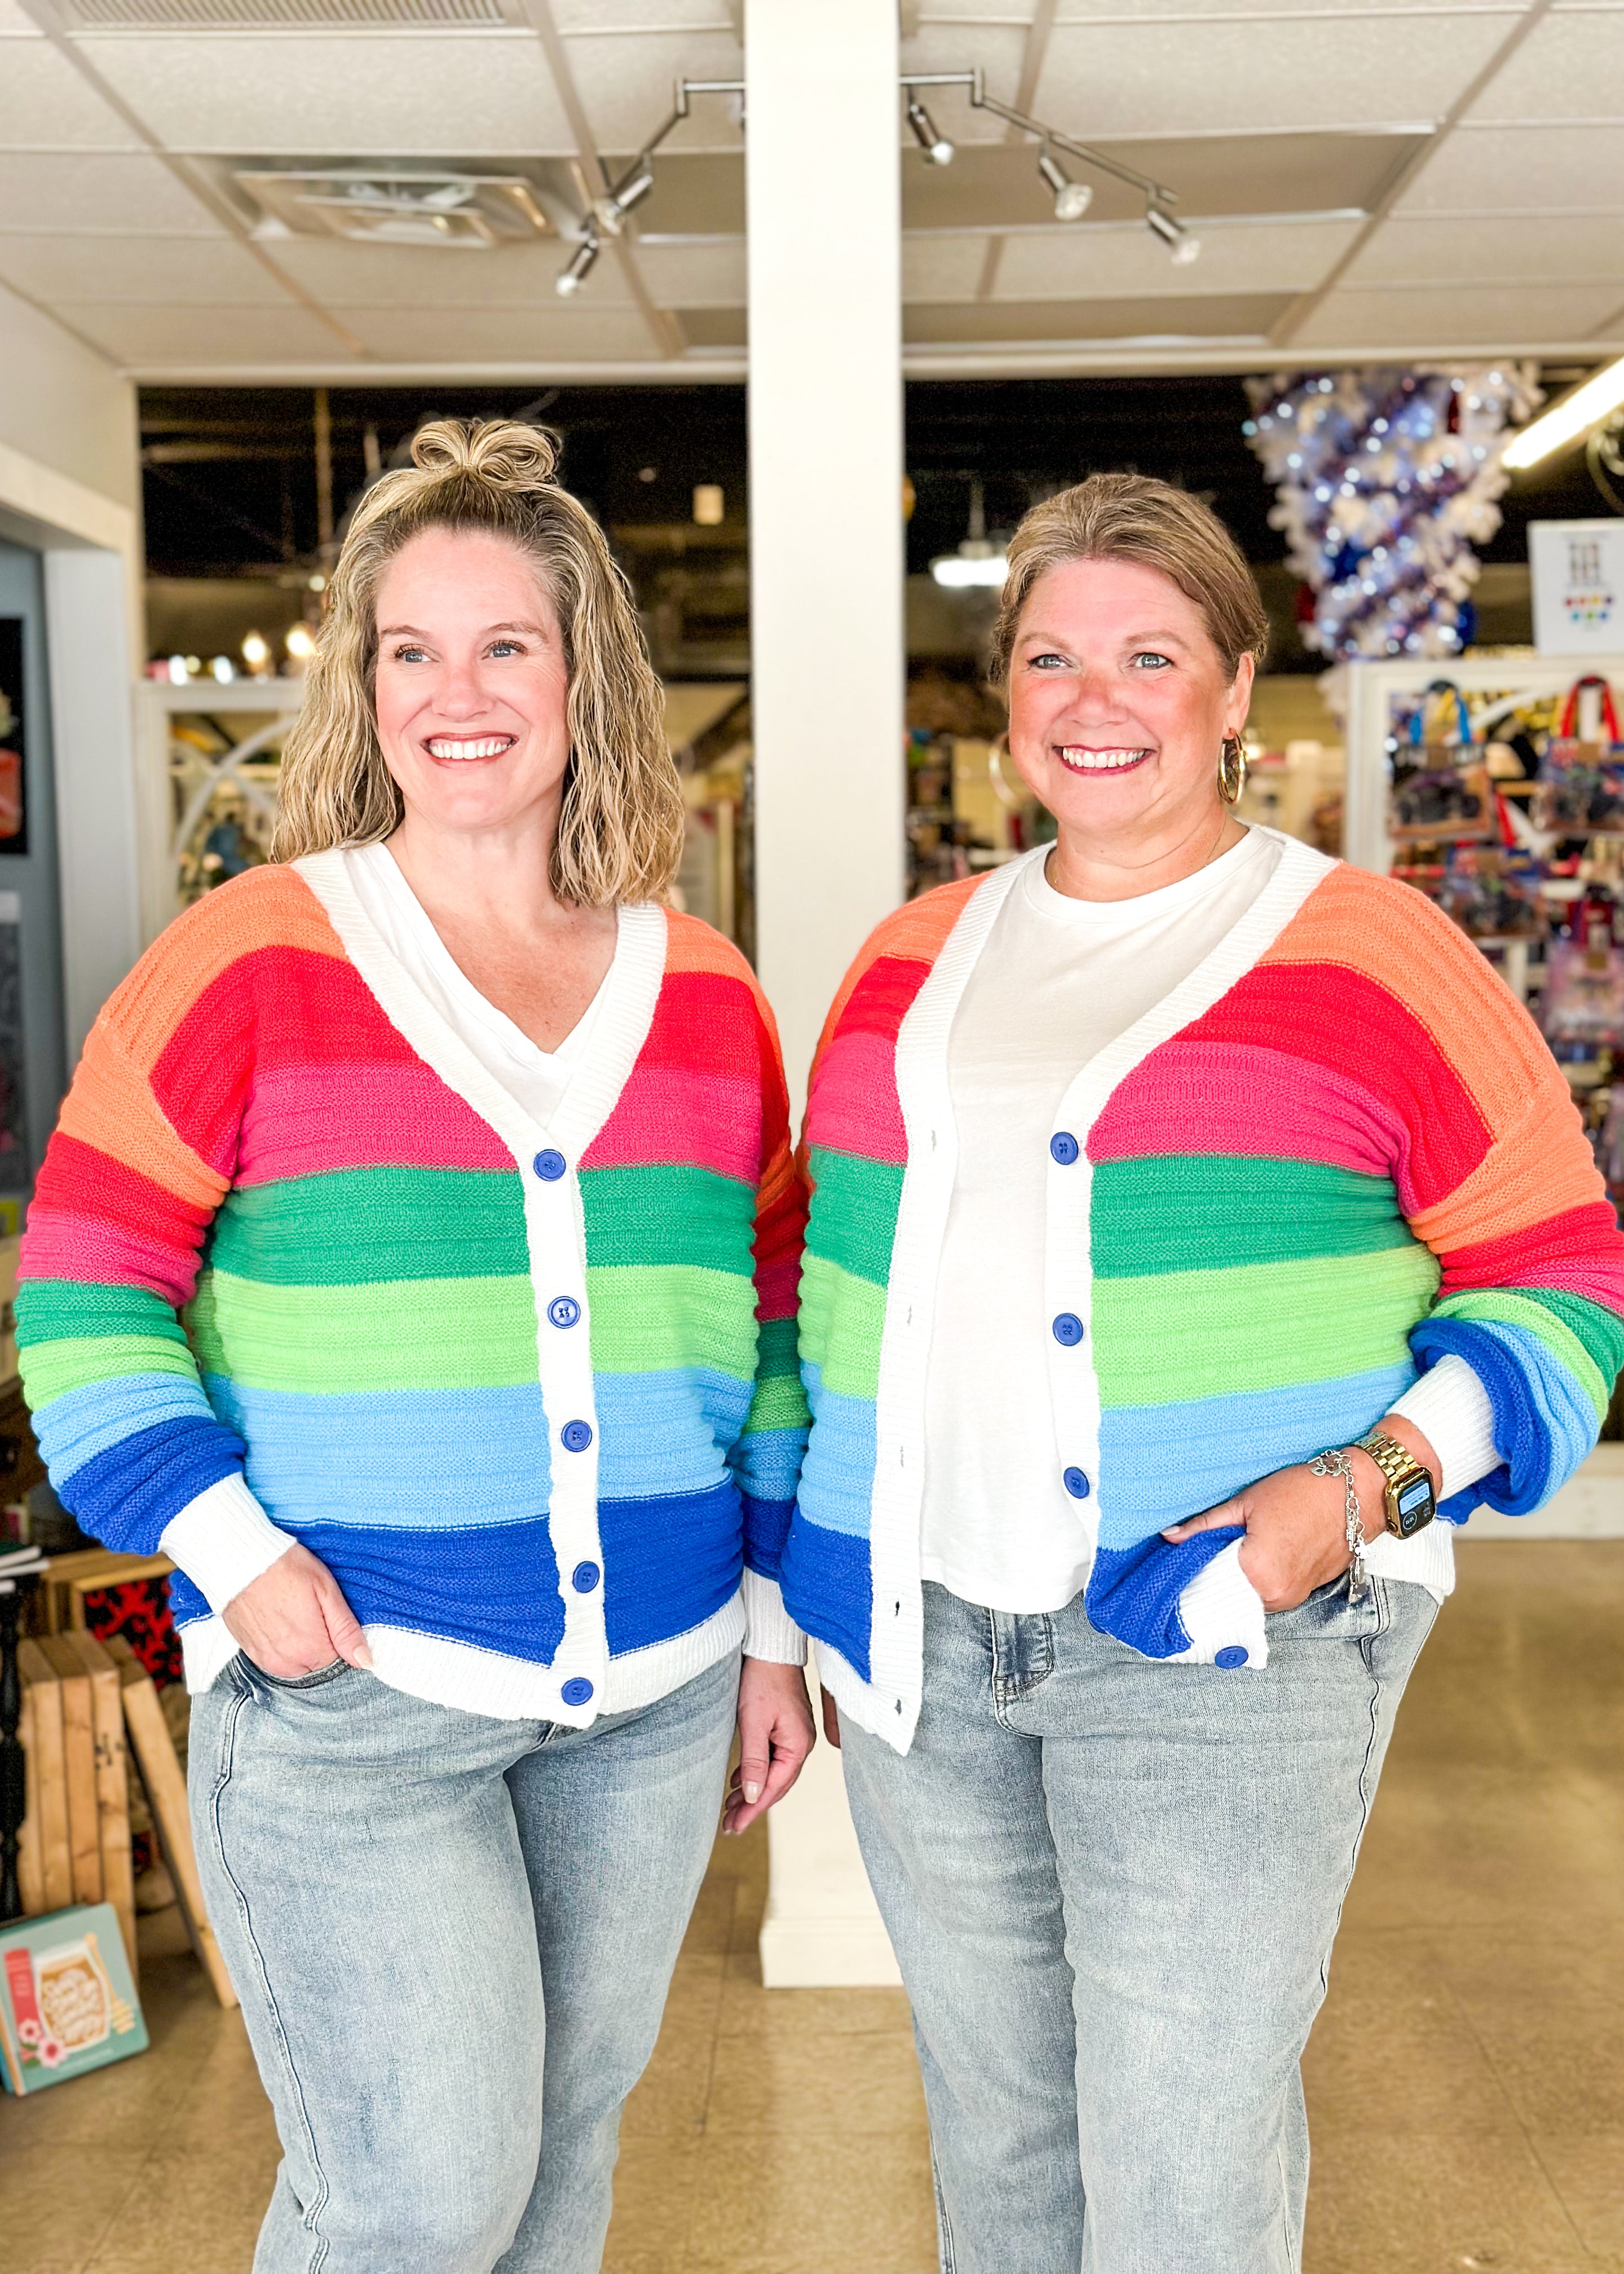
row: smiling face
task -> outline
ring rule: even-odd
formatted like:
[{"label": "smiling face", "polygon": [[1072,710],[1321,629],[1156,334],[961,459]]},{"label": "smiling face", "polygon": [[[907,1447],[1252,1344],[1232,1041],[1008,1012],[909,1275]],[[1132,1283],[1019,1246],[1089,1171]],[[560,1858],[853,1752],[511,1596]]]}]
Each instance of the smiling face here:
[{"label": "smiling face", "polygon": [[553,602],[532,560],[505,538],[432,528],[411,539],[387,566],[378,586],[375,712],[382,754],[413,820],[456,832],[523,828],[528,821],[555,825],[570,749],[568,713],[568,676]]},{"label": "smiling face", "polygon": [[1226,813],[1216,787],[1221,744],[1244,724],[1254,666],[1248,654],[1231,681],[1199,607],[1161,570],[1120,559],[1061,562],[1036,581],[1022,612],[1011,659],[1009,750],[1019,772],[1059,824],[1061,838],[1135,864],[1222,825]]}]

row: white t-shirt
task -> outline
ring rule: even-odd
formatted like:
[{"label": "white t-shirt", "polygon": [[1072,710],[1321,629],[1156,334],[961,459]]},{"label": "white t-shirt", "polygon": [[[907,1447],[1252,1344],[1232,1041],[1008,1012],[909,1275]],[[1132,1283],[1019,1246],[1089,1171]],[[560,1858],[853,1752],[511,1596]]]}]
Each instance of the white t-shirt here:
[{"label": "white t-shirt", "polygon": [[[1063,1608],[1086,1584],[1092,1552],[1080,1504],[1064,1490],[1051,1409],[1044,1284],[1048,1140],[1061,1098],[1080,1068],[1183,982],[1244,915],[1275,873],[1284,840],[1255,828],[1230,850],[1181,882],[1124,901],[1085,901],[1056,892],[1040,862],[1026,866],[1000,913],[968,982],[949,1037],[949,1081],[958,1140],[957,1171],[940,1266],[926,1390],[926,1460],[921,1542],[923,1575],[964,1600],[1012,1614]],[[1489,1397],[1466,1362],[1448,1356],[1394,1408],[1413,1417],[1443,1459],[1445,1494],[1463,1488],[1496,1465]],[[1448,1526],[1432,1525],[1410,1542],[1381,1538],[1367,1556],[1372,1569],[1447,1593],[1453,1578]]]}]

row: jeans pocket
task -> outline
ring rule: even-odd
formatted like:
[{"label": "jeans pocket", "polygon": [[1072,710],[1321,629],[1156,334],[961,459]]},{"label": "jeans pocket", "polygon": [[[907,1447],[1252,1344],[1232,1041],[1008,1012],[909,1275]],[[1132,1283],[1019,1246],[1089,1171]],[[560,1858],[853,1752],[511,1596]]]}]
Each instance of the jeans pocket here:
[{"label": "jeans pocket", "polygon": [[1344,1572],[1312,1592],[1297,1605],[1266,1615],[1266,1627],[1270,1638],[1357,1640],[1379,1630],[1383,1619],[1382,1581],[1371,1576],[1357,1598],[1351,1593],[1351,1572]]},{"label": "jeans pocket", "polygon": [[245,1668],[253,1679],[275,1690],[288,1692],[306,1692],[325,1688],[347,1671],[352,1670],[346,1660],[337,1657],[329,1664],[297,1677],[282,1677],[270,1673],[243,1652],[242,1656]]}]

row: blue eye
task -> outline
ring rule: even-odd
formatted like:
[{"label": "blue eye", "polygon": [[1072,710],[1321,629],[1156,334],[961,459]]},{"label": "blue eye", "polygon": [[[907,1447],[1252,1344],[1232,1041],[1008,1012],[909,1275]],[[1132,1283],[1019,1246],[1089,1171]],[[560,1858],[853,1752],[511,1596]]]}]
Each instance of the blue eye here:
[{"label": "blue eye", "polygon": [[501,640],[492,644],[491,651],[492,655],[522,653],[523,651],[518,643],[511,640]]},{"label": "blue eye", "polygon": [[425,651],[420,647],[414,645],[407,645],[396,648],[394,652],[394,659],[398,662],[410,662],[424,659]]},{"label": "blue eye", "polygon": [[1064,669],[1065,659],[1053,651],[1047,651],[1029,659],[1028,667],[1035,670],[1054,667]]},{"label": "blue eye", "polygon": [[1171,668],[1171,659],[1157,651],[1139,651],[1132,659],[1133,666],[1153,669]]}]

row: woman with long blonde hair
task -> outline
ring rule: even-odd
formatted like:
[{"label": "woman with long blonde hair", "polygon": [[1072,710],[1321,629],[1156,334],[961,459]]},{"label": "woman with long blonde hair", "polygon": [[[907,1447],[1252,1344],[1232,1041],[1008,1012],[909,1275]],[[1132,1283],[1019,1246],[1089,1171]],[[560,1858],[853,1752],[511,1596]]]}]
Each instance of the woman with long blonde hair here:
[{"label": "woman with long blonde hair", "polygon": [[631,599],[592,518],[555,480],[552,439],[523,425],[438,423],[359,504],[336,568],[303,713],[288,741],[274,862],[220,887],[170,925],[100,1016],[43,1166],[26,1235],[19,1322],[26,1387],[55,1485],[85,1526],[116,1548],[169,1554],[193,1713],[189,1771],[206,1895],[277,2120],[284,2155],[255,2262],[259,2274],[590,2274],[601,2257],[621,2105],[645,2064],[711,1841],[735,1721],[741,1743],[726,1822],[741,1830],[790,1785],[812,1741],[798,1634],[776,1579],[805,1435],[793,1324],[800,1226],[774,1023],[742,957],[712,931],[662,904],[680,853],[683,805]]}]

